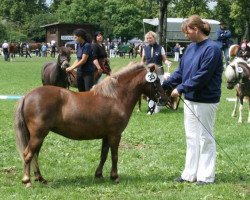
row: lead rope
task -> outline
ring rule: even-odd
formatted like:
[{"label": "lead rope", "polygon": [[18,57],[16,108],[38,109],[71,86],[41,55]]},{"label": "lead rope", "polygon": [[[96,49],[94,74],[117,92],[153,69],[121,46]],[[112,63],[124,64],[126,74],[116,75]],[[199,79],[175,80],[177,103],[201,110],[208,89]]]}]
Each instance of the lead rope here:
[{"label": "lead rope", "polygon": [[[240,168],[240,167],[236,165],[236,164],[231,158],[228,154],[218,142],[213,135],[209,132],[207,128],[196,115],[189,106],[185,103],[184,99],[180,96],[181,101],[183,102],[192,113],[197,119],[199,122],[204,128],[207,132],[214,140],[216,144],[217,144],[227,157],[231,163],[232,163],[236,170],[239,170]],[[240,178],[242,180],[244,180],[244,178],[240,175],[239,179]],[[247,171],[247,170],[244,166],[244,170]]]}]

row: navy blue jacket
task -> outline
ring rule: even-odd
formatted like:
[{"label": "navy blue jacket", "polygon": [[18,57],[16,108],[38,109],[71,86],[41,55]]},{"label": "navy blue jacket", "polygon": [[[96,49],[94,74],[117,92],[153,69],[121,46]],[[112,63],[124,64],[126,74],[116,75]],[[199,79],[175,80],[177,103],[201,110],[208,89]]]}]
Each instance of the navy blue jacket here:
[{"label": "navy blue jacket", "polygon": [[231,45],[231,41],[229,39],[231,38],[231,34],[230,30],[226,29],[223,29],[219,28],[221,29],[216,30],[217,41],[221,49],[227,48]]},{"label": "navy blue jacket", "polygon": [[222,54],[220,48],[215,42],[210,39],[207,39],[199,43],[191,43],[187,48],[180,62],[179,66],[175,72],[168,79],[163,82],[163,88],[166,89],[173,88],[177,87],[177,89],[180,94],[184,93],[184,98],[191,101],[205,103],[218,103],[220,99],[221,93],[222,74],[223,70]]},{"label": "navy blue jacket", "polygon": [[[144,51],[145,54],[146,64],[153,63],[158,64],[156,65],[162,66],[162,58],[161,51],[162,47],[156,43],[153,46],[149,45],[145,46]],[[153,55],[151,58],[151,48],[153,48]]]}]

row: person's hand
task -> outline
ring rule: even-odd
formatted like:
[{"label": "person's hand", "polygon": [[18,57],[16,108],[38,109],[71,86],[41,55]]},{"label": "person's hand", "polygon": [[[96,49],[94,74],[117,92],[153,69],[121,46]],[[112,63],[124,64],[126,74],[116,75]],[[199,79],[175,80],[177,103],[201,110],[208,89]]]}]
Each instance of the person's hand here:
[{"label": "person's hand", "polygon": [[98,69],[97,67],[98,73],[98,74],[102,74],[103,70],[99,67]]},{"label": "person's hand", "polygon": [[167,60],[165,60],[165,64],[169,67],[171,67],[172,63],[171,61]]},{"label": "person's hand", "polygon": [[172,91],[171,96],[172,97],[179,97],[180,95],[177,89],[176,88]]},{"label": "person's hand", "polygon": [[70,72],[74,69],[72,67],[68,67],[67,69],[66,67],[66,72]]}]

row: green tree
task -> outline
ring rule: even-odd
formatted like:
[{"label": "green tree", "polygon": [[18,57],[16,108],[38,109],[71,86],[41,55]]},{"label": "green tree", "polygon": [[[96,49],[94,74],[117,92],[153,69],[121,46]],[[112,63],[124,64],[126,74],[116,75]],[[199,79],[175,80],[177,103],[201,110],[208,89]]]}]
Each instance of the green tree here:
[{"label": "green tree", "polygon": [[250,1],[248,0],[234,0],[231,5],[231,7],[230,18],[232,19],[232,23],[231,23],[235,29],[235,33],[238,35],[240,39],[247,38],[249,41],[250,37],[250,14],[249,16],[250,10]]},{"label": "green tree", "polygon": [[6,38],[7,40],[7,37],[6,26],[5,26],[2,24],[0,24],[0,40],[1,42],[5,40]]},{"label": "green tree", "polygon": [[170,14],[172,18],[173,17],[182,18],[186,18],[194,14],[199,15],[204,18],[210,18],[211,14],[211,12],[208,6],[208,2],[212,1],[210,0],[172,0],[170,11],[171,10]]}]

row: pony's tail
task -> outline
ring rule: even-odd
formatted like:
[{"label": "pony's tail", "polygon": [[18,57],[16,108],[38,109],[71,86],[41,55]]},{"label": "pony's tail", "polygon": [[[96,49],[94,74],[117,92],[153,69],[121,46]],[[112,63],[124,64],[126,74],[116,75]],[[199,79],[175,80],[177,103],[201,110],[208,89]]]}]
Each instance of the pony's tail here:
[{"label": "pony's tail", "polygon": [[23,97],[19,102],[16,109],[15,116],[15,123],[16,141],[16,146],[19,153],[23,161],[24,161],[23,153],[28,144],[30,134],[25,122],[25,120],[23,114],[23,107],[25,98]]},{"label": "pony's tail", "polygon": [[[25,98],[24,96],[19,102],[16,109],[15,116],[15,123],[16,141],[16,146],[22,160],[24,163],[24,154],[23,156],[24,151],[28,144],[30,136],[30,133],[27,127],[24,117],[23,113],[23,109]],[[38,167],[38,157],[37,153],[35,153],[31,162],[33,169],[37,169]]]}]

